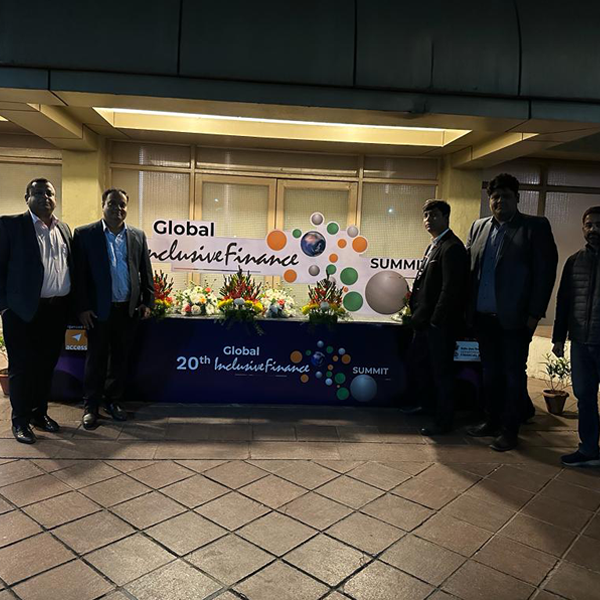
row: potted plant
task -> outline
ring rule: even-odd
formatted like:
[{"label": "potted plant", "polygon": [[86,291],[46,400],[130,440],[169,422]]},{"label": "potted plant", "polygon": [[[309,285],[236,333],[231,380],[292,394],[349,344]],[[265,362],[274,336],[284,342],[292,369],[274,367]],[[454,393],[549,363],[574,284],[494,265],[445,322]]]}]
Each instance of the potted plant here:
[{"label": "potted plant", "polygon": [[251,324],[258,335],[264,332],[256,320],[264,311],[263,305],[259,300],[262,284],[256,284],[249,273],[244,274],[240,267],[237,273],[224,277],[224,283],[220,291],[220,297],[216,307],[229,329],[235,321],[246,325]]},{"label": "potted plant", "polygon": [[310,286],[308,288],[309,303],[302,307],[302,314],[307,315],[311,325],[325,325],[331,328],[340,320],[349,319],[349,314],[342,305],[343,290],[327,274],[326,278],[317,282],[314,287]]},{"label": "potted plant", "polygon": [[569,394],[565,389],[570,385],[571,379],[571,366],[568,358],[564,357],[559,358],[547,353],[544,357],[545,361],[542,363],[545,367],[547,380],[551,388],[543,390],[544,397],[549,414],[560,415],[564,412],[564,406]]},{"label": "potted plant", "polygon": [[[5,396],[9,396],[9,381],[8,368],[0,369],[0,384],[3,392]],[[4,336],[0,335],[0,353],[7,361],[8,359],[5,342],[3,337]]]}]

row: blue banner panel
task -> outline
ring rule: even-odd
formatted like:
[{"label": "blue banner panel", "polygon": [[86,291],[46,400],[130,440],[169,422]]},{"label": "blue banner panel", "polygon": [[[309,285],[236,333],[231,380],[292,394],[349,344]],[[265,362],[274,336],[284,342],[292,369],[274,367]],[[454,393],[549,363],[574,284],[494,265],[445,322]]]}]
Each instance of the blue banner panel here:
[{"label": "blue banner panel", "polygon": [[[311,326],[307,321],[291,319],[258,321],[262,334],[257,333],[251,324],[235,324],[230,327],[212,318],[171,317],[158,322],[141,322],[130,366],[129,400],[188,403],[245,403],[385,406],[399,403],[407,388],[406,357],[412,337],[412,329],[394,323],[360,322],[340,323],[332,328]],[[54,396],[58,398],[80,398],[85,354],[81,349],[64,350],[55,373]]]}]

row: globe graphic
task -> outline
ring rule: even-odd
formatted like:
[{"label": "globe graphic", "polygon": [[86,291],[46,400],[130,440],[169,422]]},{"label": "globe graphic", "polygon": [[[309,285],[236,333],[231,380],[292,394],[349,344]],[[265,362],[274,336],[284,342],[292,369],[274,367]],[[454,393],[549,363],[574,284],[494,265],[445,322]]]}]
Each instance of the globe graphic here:
[{"label": "globe graphic", "polygon": [[317,351],[312,356],[310,360],[311,360],[312,365],[316,367],[320,367],[324,362],[326,357],[324,353]]},{"label": "globe graphic", "polygon": [[310,257],[315,257],[321,255],[325,251],[326,245],[326,241],[324,237],[321,233],[314,231],[310,231],[303,235],[301,239],[301,248],[304,254]]}]

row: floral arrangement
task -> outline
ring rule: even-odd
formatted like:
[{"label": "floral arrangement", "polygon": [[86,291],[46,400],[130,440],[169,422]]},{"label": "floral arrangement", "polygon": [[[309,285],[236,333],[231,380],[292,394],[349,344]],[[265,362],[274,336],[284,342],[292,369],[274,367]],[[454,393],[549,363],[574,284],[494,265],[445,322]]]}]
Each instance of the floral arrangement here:
[{"label": "floral arrangement", "polygon": [[217,296],[209,286],[202,286],[192,285],[192,286],[175,294],[175,310],[180,314],[186,316],[206,316],[215,315],[217,308]]},{"label": "floral arrangement", "polygon": [[157,319],[161,319],[171,312],[173,307],[173,300],[172,296],[173,280],[166,275],[168,274],[161,272],[155,272],[153,277],[155,300],[152,310],[151,316]]},{"label": "floral arrangement", "polygon": [[257,333],[262,333],[261,329],[255,321],[256,318],[263,313],[264,309],[263,305],[259,299],[261,292],[262,285],[255,283],[249,273],[244,274],[240,268],[237,273],[229,276],[224,276],[224,283],[220,291],[220,298],[217,304],[217,308],[224,318],[230,325],[234,322],[252,322]]},{"label": "floral arrangement", "polygon": [[295,303],[292,297],[284,288],[265,288],[259,298],[265,310],[263,315],[268,318],[288,318],[295,315]]},{"label": "floral arrangement", "polygon": [[396,314],[392,316],[392,319],[399,322],[403,325],[409,325],[412,317],[412,313],[409,305],[412,291],[408,290],[403,299],[403,307]]},{"label": "floral arrangement", "polygon": [[324,279],[318,282],[314,287],[308,286],[308,292],[309,300],[308,304],[302,307],[302,313],[308,316],[309,320],[312,324],[324,324],[331,326],[337,323],[339,319],[349,319],[349,315],[342,305],[343,290],[328,276]]}]

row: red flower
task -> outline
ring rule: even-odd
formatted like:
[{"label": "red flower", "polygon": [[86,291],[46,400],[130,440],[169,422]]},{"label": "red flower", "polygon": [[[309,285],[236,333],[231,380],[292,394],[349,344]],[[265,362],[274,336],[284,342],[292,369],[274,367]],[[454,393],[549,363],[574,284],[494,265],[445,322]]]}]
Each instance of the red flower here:
[{"label": "red flower", "polygon": [[186,313],[190,313],[192,311],[191,304],[190,306],[189,304],[185,306],[184,310]]}]

